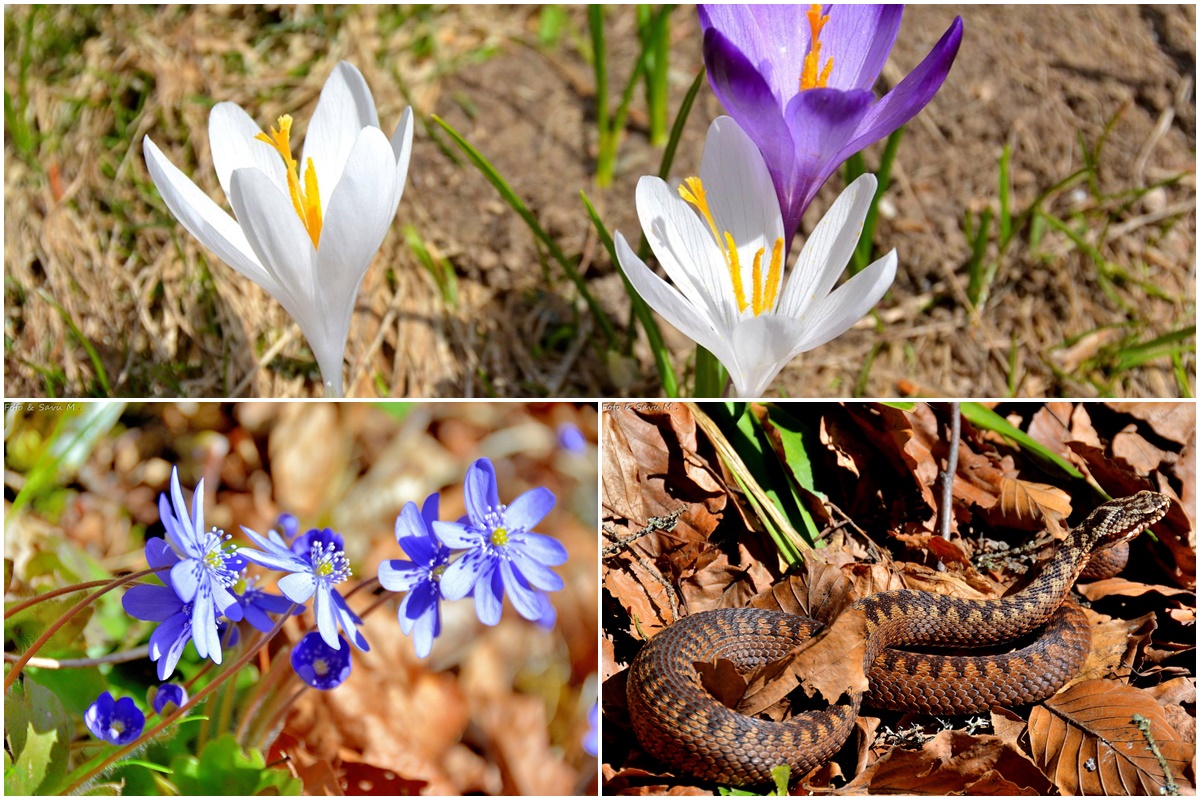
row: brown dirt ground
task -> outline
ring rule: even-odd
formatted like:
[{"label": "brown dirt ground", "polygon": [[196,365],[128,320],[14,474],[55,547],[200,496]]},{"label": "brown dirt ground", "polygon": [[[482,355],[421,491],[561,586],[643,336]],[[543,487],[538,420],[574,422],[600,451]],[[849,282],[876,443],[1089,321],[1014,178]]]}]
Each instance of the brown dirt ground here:
[{"label": "brown dirt ground", "polygon": [[[5,396],[90,395],[98,387],[88,354],[41,292],[60,303],[102,360],[115,396],[309,396],[319,391],[314,363],[295,325],[270,297],[218,262],[171,220],[148,185],[139,141],[146,132],[212,196],[220,198],[205,135],[209,98],[238,101],[263,123],[289,111],[306,124],[323,81],[338,59],[351,59],[365,74],[389,133],[405,103],[446,119],[493,162],[568,253],[578,253],[591,288],[622,327],[630,307],[613,267],[591,230],[578,196],[586,188],[611,230],[636,231],[632,189],[640,175],[656,171],[661,152],[647,143],[640,93],[634,104],[613,188],[597,190],[590,173],[595,144],[591,71],[579,52],[586,35],[578,8],[561,43],[547,52],[534,45],[539,13],[531,8],[452,7],[416,12],[396,26],[396,12],[374,7],[334,12],[208,7],[169,9],[106,8],[81,21],[70,8],[44,13],[35,25],[74,31],[77,47],[36,59],[27,77],[33,123],[44,136],[27,161],[5,140]],[[891,85],[921,59],[957,13],[965,18],[966,36],[957,62],[937,99],[907,129],[876,238],[876,248],[897,248],[902,267],[879,318],[794,362],[771,391],[788,395],[1167,396],[1194,391],[1194,335],[1185,341],[1178,365],[1163,357],[1134,369],[1113,366],[1122,347],[1195,326],[1195,11],[1191,6],[919,7],[908,11],[884,81]],[[656,395],[661,392],[644,339],[635,344],[632,372],[611,368],[600,353],[598,330],[558,268],[539,254],[527,229],[476,170],[419,124],[407,190],[394,228],[364,281],[348,347],[348,394],[421,396]],[[1085,182],[1051,196],[1043,207],[1075,228],[1107,264],[1103,271],[1063,234],[1049,230],[1034,248],[1023,231],[1000,259],[987,303],[976,313],[967,304],[965,213],[997,207],[997,165],[1003,145],[1013,146],[1013,207],[1019,209],[1083,165],[1082,141],[1092,149],[1106,132],[1093,194]],[[681,8],[672,16],[672,114],[701,64],[695,14]],[[459,306],[450,309],[403,240],[406,223],[453,266],[458,279]],[[706,127],[721,108],[705,86],[689,121],[675,164],[678,178],[697,168]],[[610,82],[618,88],[636,53],[632,11],[615,8],[608,16]],[[27,8],[6,11],[6,92],[17,94],[19,38]],[[664,325],[678,371],[684,372],[692,344]],[[804,222],[808,230],[842,184],[834,177]],[[38,369],[62,369],[63,382],[48,385]],[[1113,194],[1167,182],[1135,199]]]}]

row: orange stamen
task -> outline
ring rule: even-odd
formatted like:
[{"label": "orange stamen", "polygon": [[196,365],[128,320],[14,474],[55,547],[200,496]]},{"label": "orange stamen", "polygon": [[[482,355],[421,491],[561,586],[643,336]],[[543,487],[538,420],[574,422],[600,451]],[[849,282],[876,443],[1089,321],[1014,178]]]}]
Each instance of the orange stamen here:
[{"label": "orange stamen", "polygon": [[821,6],[813,3],[806,14],[811,31],[810,49],[804,60],[800,82],[800,90],[826,87],[833,65],[833,57],[828,58],[822,68],[820,61],[820,53],[822,44],[819,39],[820,33],[830,17],[821,13]]}]

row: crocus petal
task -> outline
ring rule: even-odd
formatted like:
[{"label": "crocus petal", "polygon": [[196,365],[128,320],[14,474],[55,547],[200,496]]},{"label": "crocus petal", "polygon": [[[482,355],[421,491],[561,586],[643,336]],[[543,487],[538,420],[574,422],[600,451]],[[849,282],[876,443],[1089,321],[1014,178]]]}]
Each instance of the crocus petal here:
[{"label": "crocus petal", "polygon": [[903,6],[892,4],[865,4],[861,5],[842,5],[833,13],[821,32],[822,52],[834,54],[834,62],[828,84],[830,88],[846,90],[857,89],[869,90],[873,88],[893,47],[900,28]]},{"label": "crocus petal", "polygon": [[331,596],[332,590],[326,582],[317,582],[315,588],[316,592],[313,602],[313,610],[317,623],[318,630],[326,644],[336,650],[340,649],[337,631],[337,620],[335,616]]},{"label": "crocus petal", "polygon": [[706,309],[695,307],[674,287],[657,275],[636,256],[621,233],[617,232],[615,242],[618,260],[624,273],[641,298],[668,322],[686,336],[707,349],[724,364],[732,355],[726,333],[713,328],[713,317],[705,314]]},{"label": "crocus petal", "polygon": [[924,60],[895,87],[870,109],[863,121],[856,137],[847,147],[853,152],[889,135],[911,119],[926,105],[930,102],[945,80],[956,56],[962,39],[963,25],[961,17],[956,17],[952,24]]},{"label": "crocus petal", "polygon": [[[498,624],[501,618],[504,587],[500,570],[494,568],[496,562],[490,562],[492,568],[490,572],[481,578],[474,588],[474,596],[477,616],[481,623],[490,626]],[[443,592],[445,595],[445,588],[443,579]]]},{"label": "crocus petal", "polygon": [[710,124],[702,157],[700,177],[706,187],[721,187],[721,191],[709,193],[708,198],[710,210],[719,228],[731,234],[738,248],[744,283],[749,286],[754,256],[759,249],[765,249],[768,257],[775,240],[784,236],[783,222],[777,199],[774,195],[771,175],[761,154],[753,141],[731,117],[721,116]]},{"label": "crocus petal", "polygon": [[795,347],[804,335],[804,328],[800,321],[777,314],[765,314],[758,317],[746,319],[732,331],[734,359],[726,364],[738,397],[758,397],[763,395],[779,373],[795,355]]},{"label": "crocus petal", "polygon": [[238,104],[226,101],[216,104],[210,113],[208,126],[210,146],[214,168],[226,198],[230,196],[231,179],[234,171],[245,168],[256,169],[269,177],[282,192],[288,192],[287,169],[279,152],[271,145],[256,138],[263,130]]},{"label": "crocus petal", "polygon": [[808,237],[792,269],[777,309],[780,315],[794,318],[799,316],[806,307],[828,295],[837,279],[844,271],[852,256],[860,238],[863,224],[877,187],[877,180],[873,175],[864,174],[849,185],[839,196]]},{"label": "crocus petal", "polygon": [[347,163],[352,161],[351,152],[361,131],[368,126],[379,129],[379,121],[372,95],[360,71],[349,62],[343,61],[337,64],[322,88],[317,105],[308,127],[300,164],[303,169],[311,157],[318,171],[322,208],[328,208],[333,189],[339,182]]},{"label": "crocus petal", "polygon": [[839,336],[865,315],[883,296],[894,280],[897,267],[897,257],[894,249],[853,277],[827,297],[807,309],[804,322],[806,335],[798,345],[800,353],[815,348]]},{"label": "crocus petal", "polygon": [[215,254],[219,259],[275,296],[281,291],[276,281],[259,262],[244,232],[235,219],[213,201],[165,157],[148,136],[143,141],[143,151],[150,174],[167,207],[189,233]]},{"label": "crocus petal", "polygon": [[280,190],[267,175],[252,169],[241,169],[234,172],[231,181],[230,200],[238,221],[258,261],[271,277],[269,283],[260,283],[288,312],[302,326],[305,319],[313,319],[318,310],[313,302],[316,292],[314,268],[316,251],[302,222],[296,213],[291,198]]},{"label": "crocus petal", "polygon": [[471,464],[464,479],[464,502],[468,515],[473,523],[482,526],[482,521],[490,511],[500,505],[497,481],[494,468],[489,459],[481,458]]},{"label": "crocus petal", "polygon": [[396,213],[395,164],[390,142],[377,127],[369,127],[362,130],[326,207],[320,243],[315,253],[316,275],[310,279],[316,316],[296,318],[316,356],[324,378],[340,394],[342,360],[358,289]]},{"label": "crocus petal", "polygon": [[556,501],[555,494],[545,487],[537,487],[523,493],[510,503],[504,513],[505,524],[511,529],[521,529],[528,530],[536,526],[554,507]]},{"label": "crocus petal", "polygon": [[412,148],[413,136],[413,117],[411,107],[405,109],[390,141],[391,146],[396,160],[396,186],[393,207],[397,207],[401,199],[406,182]]},{"label": "crocus petal", "polygon": [[320,583],[311,572],[295,572],[279,579],[277,583],[279,590],[290,600],[295,603],[305,603],[312,597]]}]

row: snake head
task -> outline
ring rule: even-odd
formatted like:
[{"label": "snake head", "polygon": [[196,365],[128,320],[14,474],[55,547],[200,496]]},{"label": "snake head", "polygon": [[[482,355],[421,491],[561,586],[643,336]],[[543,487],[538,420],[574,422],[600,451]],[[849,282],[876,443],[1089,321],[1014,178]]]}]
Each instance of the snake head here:
[{"label": "snake head", "polygon": [[1132,539],[1145,529],[1161,520],[1166,514],[1171,501],[1166,495],[1151,491],[1141,491],[1133,495],[1108,502],[1098,507],[1087,517],[1082,526],[1088,550],[1093,552],[1114,546]]}]

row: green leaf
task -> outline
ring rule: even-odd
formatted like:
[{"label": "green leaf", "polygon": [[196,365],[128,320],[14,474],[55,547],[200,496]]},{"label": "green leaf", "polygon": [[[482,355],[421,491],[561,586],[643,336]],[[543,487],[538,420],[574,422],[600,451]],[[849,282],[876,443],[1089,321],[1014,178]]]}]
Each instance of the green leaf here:
[{"label": "green leaf", "polygon": [[190,755],[177,757],[170,762],[175,784],[184,795],[236,795],[279,794],[300,795],[303,784],[284,770],[266,769],[263,754],[257,750],[242,751],[232,734],[226,734],[209,742],[204,748],[199,758]]},{"label": "green leaf", "polygon": [[72,727],[70,718],[55,695],[27,677],[23,680],[14,684],[5,697],[5,732],[14,760],[5,770],[5,794],[10,796],[52,792],[60,783],[67,766],[68,748]]},{"label": "green leaf", "polygon": [[1085,476],[1068,461],[1007,421],[993,411],[978,403],[965,402],[960,405],[962,415],[976,426],[999,433],[1011,439],[1030,452],[1054,464],[1072,477],[1081,479]]}]

